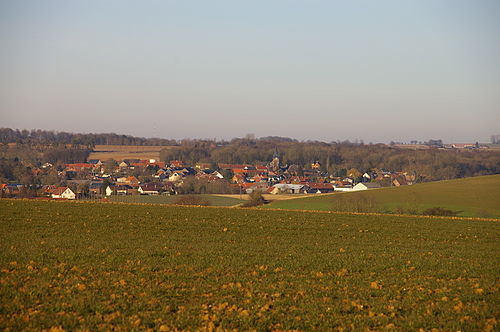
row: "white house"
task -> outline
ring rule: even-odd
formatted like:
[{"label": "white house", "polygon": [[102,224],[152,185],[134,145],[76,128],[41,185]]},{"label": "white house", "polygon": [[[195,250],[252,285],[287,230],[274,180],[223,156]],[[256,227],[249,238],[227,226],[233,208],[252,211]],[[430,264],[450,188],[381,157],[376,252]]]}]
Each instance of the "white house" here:
[{"label": "white house", "polygon": [[145,195],[157,195],[159,194],[159,190],[163,188],[158,184],[157,186],[155,183],[150,183],[148,184],[144,184],[140,186],[139,185],[138,191],[140,194]]},{"label": "white house", "polygon": [[75,194],[70,188],[66,187],[58,187],[52,191],[51,196],[53,198],[73,199],[76,199],[76,195]]},{"label": "white house", "polygon": [[364,190],[381,188],[380,184],[376,182],[372,182],[368,183],[359,183],[355,185],[352,189],[352,191],[357,191]]},{"label": "white house", "polygon": [[105,193],[106,191],[106,196],[110,196],[114,194],[121,195],[127,195],[132,188],[131,186],[127,185],[110,185],[106,188]]}]

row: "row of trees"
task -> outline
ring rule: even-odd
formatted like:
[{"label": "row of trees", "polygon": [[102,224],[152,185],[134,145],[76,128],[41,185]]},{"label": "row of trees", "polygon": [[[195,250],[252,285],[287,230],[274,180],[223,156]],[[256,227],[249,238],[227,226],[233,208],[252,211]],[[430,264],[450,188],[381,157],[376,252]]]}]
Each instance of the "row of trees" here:
[{"label": "row of trees", "polygon": [[76,163],[85,162],[88,158],[89,155],[92,150],[81,146],[68,146],[64,145],[50,146],[35,146],[27,144],[17,144],[14,146],[0,145],[0,158],[17,160],[21,160],[26,163],[29,163],[35,166],[39,166],[44,163],[48,162],[53,164],[58,163]]},{"label": "row of trees", "polygon": [[119,135],[114,133],[88,134],[60,132],[40,130],[24,130],[5,128],[0,128],[0,143],[6,144],[9,143],[17,143],[37,145],[49,145],[66,144],[81,145],[91,147],[98,145],[152,145],[156,146],[177,145],[177,141],[172,139],[152,138],[148,138],[136,137],[128,135]]}]

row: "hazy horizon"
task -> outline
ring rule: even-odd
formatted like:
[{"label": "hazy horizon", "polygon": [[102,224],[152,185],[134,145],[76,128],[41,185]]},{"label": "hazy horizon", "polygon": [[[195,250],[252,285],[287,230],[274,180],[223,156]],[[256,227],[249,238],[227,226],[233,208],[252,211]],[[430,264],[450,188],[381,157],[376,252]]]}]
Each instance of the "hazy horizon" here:
[{"label": "hazy horizon", "polygon": [[351,2],[329,1],[279,1],[243,3],[227,1],[200,2],[154,1],[68,1],[0,0],[0,127],[50,130],[80,133],[114,133],[141,137],[230,139],[252,133],[257,137],[280,136],[303,140],[338,141],[359,139],[367,143],[438,139],[448,143],[489,142],[490,135],[500,135],[500,2],[493,0],[471,1],[361,1]]}]

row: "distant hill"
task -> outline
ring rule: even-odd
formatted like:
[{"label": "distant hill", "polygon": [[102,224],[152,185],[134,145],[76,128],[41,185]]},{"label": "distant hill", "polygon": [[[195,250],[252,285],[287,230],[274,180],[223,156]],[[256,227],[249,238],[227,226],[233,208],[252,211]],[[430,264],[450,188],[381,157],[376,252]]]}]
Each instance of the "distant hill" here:
[{"label": "distant hill", "polygon": [[272,208],[314,210],[351,211],[356,212],[378,212],[419,214],[426,209],[434,207],[439,207],[457,212],[457,216],[482,217],[489,217],[500,218],[500,175],[492,175],[418,184],[412,186],[394,187],[364,191],[314,196],[283,201],[275,201],[265,207]]}]

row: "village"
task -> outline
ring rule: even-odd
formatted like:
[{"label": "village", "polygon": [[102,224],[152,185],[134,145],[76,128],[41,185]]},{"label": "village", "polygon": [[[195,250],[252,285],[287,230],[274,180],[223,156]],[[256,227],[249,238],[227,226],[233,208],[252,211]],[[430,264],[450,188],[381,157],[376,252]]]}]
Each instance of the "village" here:
[{"label": "village", "polygon": [[280,159],[276,155],[271,162],[255,164],[223,164],[197,163],[193,165],[185,165],[181,160],[173,160],[168,163],[150,159],[145,160],[127,159],[120,162],[95,160],[89,160],[85,163],[64,164],[58,171],[54,165],[46,163],[32,171],[35,176],[46,173],[57,174],[58,183],[40,185],[0,184],[2,197],[35,197],[54,199],[101,199],[117,195],[173,195],[190,193],[195,194],[248,194],[257,191],[267,194],[315,194],[364,190],[390,186],[411,185],[415,179],[406,173],[375,169],[363,172],[355,168],[348,169],[343,176],[335,176],[321,171],[321,164],[317,161],[311,162],[305,170],[296,165],[280,165]]}]

